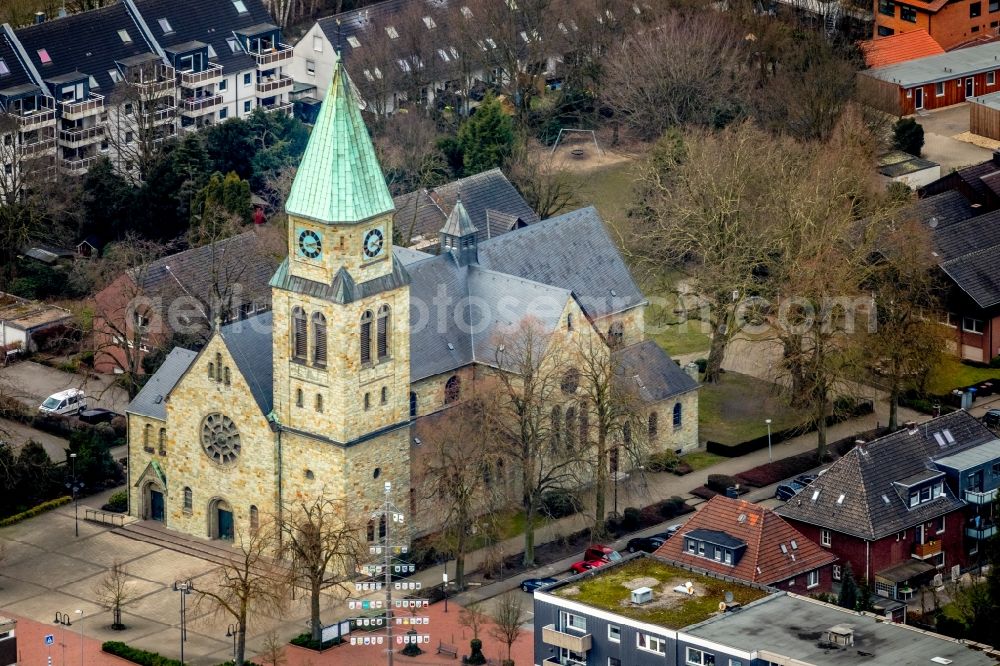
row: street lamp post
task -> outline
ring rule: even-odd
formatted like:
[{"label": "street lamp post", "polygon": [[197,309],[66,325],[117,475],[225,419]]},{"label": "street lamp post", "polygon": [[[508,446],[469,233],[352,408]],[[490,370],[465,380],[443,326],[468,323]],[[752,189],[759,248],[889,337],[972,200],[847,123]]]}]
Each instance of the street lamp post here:
[{"label": "street lamp post", "polygon": [[237,632],[236,625],[231,623],[228,627],[226,637],[232,637],[233,641],[233,664],[236,665],[236,646]]},{"label": "street lamp post", "polygon": [[[446,571],[442,575],[443,582],[444,596],[444,601],[445,603],[444,608],[444,612],[447,613],[448,611],[448,575]],[[447,564],[444,565],[447,566]]]},{"label": "street lamp post", "polygon": [[768,417],[765,421],[767,426],[768,440],[768,445],[769,463],[773,462],[771,443],[771,427],[772,419]]},{"label": "street lamp post", "polygon": [[75,465],[77,453],[69,453],[71,462],[71,479],[65,484],[67,488],[71,490],[72,496],[74,502],[75,522],[75,536],[79,537],[78,502],[78,492],[83,489],[84,483],[78,481],[75,471]]},{"label": "street lamp post", "polygon": [[184,643],[186,640],[186,596],[190,594],[193,589],[193,585],[190,580],[185,581],[175,581],[173,585],[173,590],[180,593],[180,660],[183,665],[184,662]]},{"label": "street lamp post", "polygon": [[76,609],[75,614],[79,615],[78,621],[80,624],[80,653],[81,657],[80,666],[84,666],[84,633],[82,623],[84,612],[80,609]]}]

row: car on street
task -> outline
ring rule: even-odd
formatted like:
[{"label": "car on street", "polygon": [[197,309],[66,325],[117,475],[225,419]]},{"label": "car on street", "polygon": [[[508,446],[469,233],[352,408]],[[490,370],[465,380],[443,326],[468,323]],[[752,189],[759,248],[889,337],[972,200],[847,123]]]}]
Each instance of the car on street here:
[{"label": "car on street", "polygon": [[669,526],[665,531],[654,536],[661,536],[666,539],[673,537],[681,528],[683,524],[674,524]]},{"label": "car on street", "polygon": [[85,423],[92,424],[106,423],[110,422],[116,417],[121,415],[113,411],[103,408],[84,409],[78,413],[78,418]]},{"label": "car on street", "polygon": [[808,486],[818,478],[818,475],[814,474],[803,474],[798,476],[793,480],[805,486]]},{"label": "car on street", "polygon": [[583,556],[583,561],[592,561],[597,560],[607,562],[621,561],[622,557],[617,551],[610,547],[602,544],[594,544],[587,548]]},{"label": "car on street", "polygon": [[775,491],[774,497],[777,499],[786,501],[791,499],[800,493],[805,487],[804,485],[796,481],[790,481],[786,483],[778,485]]},{"label": "car on street", "polygon": [[983,424],[991,428],[995,428],[1000,427],[1000,409],[991,409],[986,412],[982,418]]},{"label": "car on street", "polygon": [[579,574],[591,570],[599,568],[610,562],[603,560],[582,560],[571,565],[570,569],[575,573]]},{"label": "car on street", "polygon": [[523,592],[530,593],[542,587],[558,582],[558,579],[551,577],[546,577],[542,578],[530,578],[521,582],[520,587]]},{"label": "car on street", "polygon": [[666,538],[658,535],[653,535],[646,537],[639,537],[631,539],[627,544],[626,549],[629,553],[641,552],[652,553],[665,543]]}]

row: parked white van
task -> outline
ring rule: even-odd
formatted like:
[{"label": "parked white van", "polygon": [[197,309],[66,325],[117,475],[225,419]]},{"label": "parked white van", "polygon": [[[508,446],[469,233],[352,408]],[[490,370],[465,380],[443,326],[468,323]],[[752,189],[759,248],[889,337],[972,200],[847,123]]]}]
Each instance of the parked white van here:
[{"label": "parked white van", "polygon": [[54,394],[48,397],[39,407],[39,412],[67,415],[75,414],[87,408],[85,395],[83,391],[75,388],[71,388]]}]

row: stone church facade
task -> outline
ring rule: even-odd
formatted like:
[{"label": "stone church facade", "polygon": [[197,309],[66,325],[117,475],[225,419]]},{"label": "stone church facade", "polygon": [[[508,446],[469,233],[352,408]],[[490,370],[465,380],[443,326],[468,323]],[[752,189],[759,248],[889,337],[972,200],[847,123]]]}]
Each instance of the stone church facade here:
[{"label": "stone church facade", "polygon": [[649,408],[653,448],[682,451],[697,447],[697,385],[652,342],[642,340],[645,302],[594,208],[583,209],[481,242],[459,201],[443,229],[440,255],[391,247],[393,204],[347,78],[339,68],[320,112],[287,202],[289,255],[273,275],[271,311],[218,328],[201,352],[175,348],[128,408],[130,511],[137,518],[160,520],[170,528],[196,536],[228,539],[299,499],[325,494],[350,499],[361,513],[373,510],[384,499],[384,483],[391,480],[396,504],[416,509],[411,481],[421,466],[417,423],[459,402],[488,365],[497,331],[528,318],[541,323],[553,344],[588,337],[608,346]]}]

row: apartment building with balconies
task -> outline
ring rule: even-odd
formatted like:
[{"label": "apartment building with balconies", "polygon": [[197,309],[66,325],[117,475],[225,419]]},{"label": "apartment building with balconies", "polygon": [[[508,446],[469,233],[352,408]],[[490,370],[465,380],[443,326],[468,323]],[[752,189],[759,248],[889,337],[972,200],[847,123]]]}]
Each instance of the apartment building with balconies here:
[{"label": "apartment building with balconies", "polygon": [[[100,156],[107,156],[122,172],[133,172],[142,154],[182,132],[194,131],[229,118],[246,116],[258,107],[290,114],[292,81],[286,71],[292,58],[292,48],[281,41],[281,32],[260,0],[125,0],[116,4],[14,30],[5,25],[0,31],[0,102],[4,114],[21,118],[18,132],[9,141],[26,153],[51,157],[51,165],[70,173],[83,174]],[[13,175],[20,160],[0,155],[4,170]]]}]

